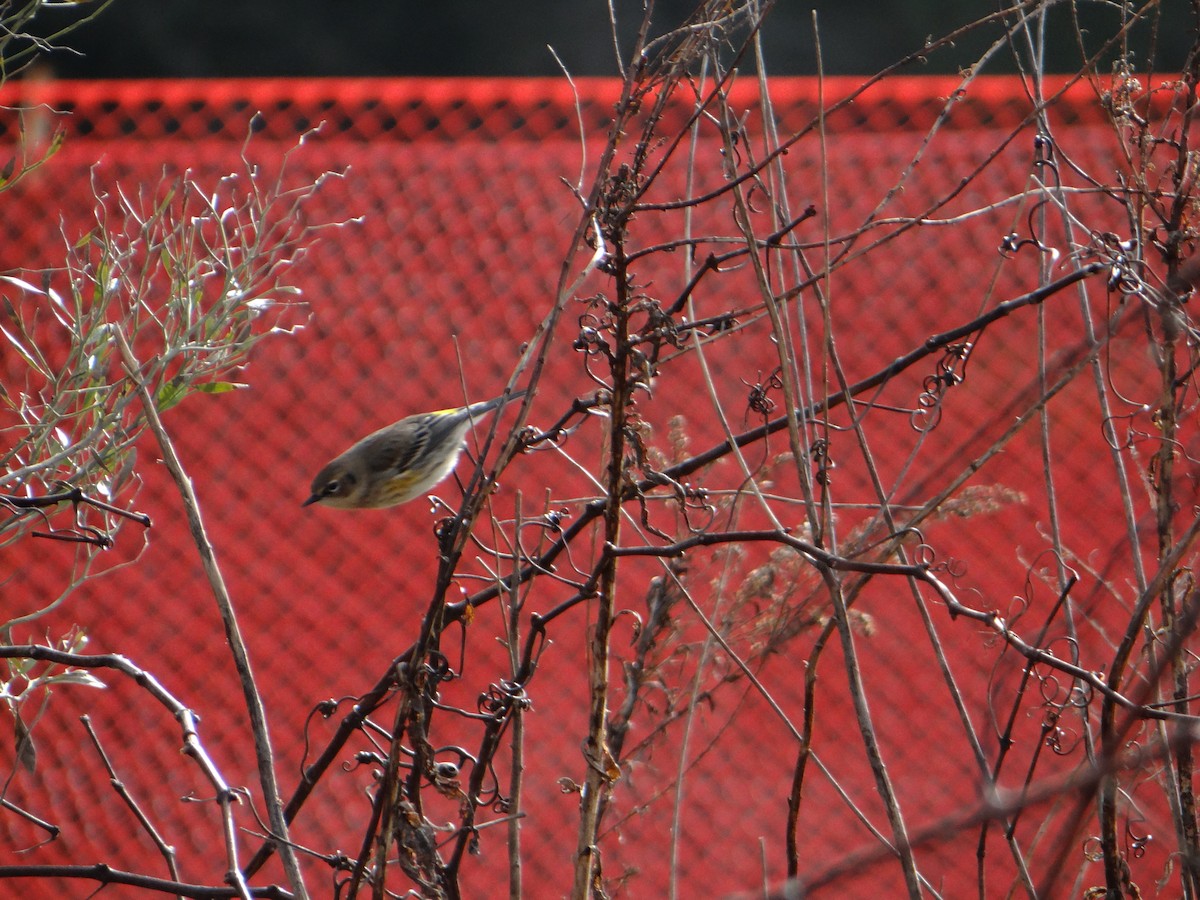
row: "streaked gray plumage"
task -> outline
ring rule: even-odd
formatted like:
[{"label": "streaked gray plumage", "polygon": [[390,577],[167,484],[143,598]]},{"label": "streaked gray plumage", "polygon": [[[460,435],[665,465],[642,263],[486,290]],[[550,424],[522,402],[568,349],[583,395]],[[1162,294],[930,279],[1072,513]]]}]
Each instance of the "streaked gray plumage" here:
[{"label": "streaked gray plumage", "polygon": [[421,496],[446,477],[453,469],[461,452],[468,429],[493,409],[524,396],[526,391],[521,391],[463,407],[413,415],[379,430],[360,440],[321,469],[312,482],[311,493],[301,506],[319,503],[330,507],[348,509],[390,507]]}]

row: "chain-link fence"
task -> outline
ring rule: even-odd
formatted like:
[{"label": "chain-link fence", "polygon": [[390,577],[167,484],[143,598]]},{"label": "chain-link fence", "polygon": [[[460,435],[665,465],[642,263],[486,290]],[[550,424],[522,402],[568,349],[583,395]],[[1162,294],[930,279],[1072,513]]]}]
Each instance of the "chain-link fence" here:
[{"label": "chain-link fence", "polygon": [[[97,198],[188,171],[203,186],[251,162],[273,172],[305,131],[321,126],[288,160],[297,185],[334,170],[305,214],[332,223],[295,271],[306,307],[288,314],[301,329],[260,342],[235,392],[190,398],[164,415],[197,492],[242,619],[289,794],[350,706],[413,640],[427,605],[438,551],[430,502],[357,515],[300,506],[316,468],[355,438],[404,415],[498,395],[552,300],[581,206],[570,188],[603,147],[619,85],[606,81],[328,81],[10,84],[6,104],[27,106],[21,127],[36,139],[61,120],[68,137],[51,161],[4,196],[0,269],[52,267],[93,222]],[[678,657],[663,661],[664,698],[635,713],[626,750],[645,741],[615,787],[604,843],[604,876],[631,896],[660,896],[674,867],[685,897],[747,891],[782,876],[787,799],[796,769],[795,725],[814,715],[814,755],[800,823],[801,872],[817,873],[876,843],[871,830],[888,831],[833,646],[808,705],[805,662],[827,609],[805,607],[813,576],[794,555],[754,551],[697,562],[689,583],[734,598],[724,630],[746,646],[773,645],[752,667],[760,690],[716,647],[700,652],[704,630],[685,610],[678,611]],[[980,79],[955,106],[903,189],[874,219],[915,216],[990,159],[989,166],[903,242],[880,248],[824,285],[840,328],[838,349],[851,384],[940,333],[1037,286],[1026,269],[1003,265],[1002,238],[1023,230],[1029,209],[998,202],[1044,174],[1021,81]],[[76,717],[86,711],[117,772],[178,851],[185,881],[219,881],[223,856],[215,813],[204,803],[210,788],[179,756],[178,727],[134,684],[108,675],[106,690],[59,689],[34,728],[40,757],[33,773],[18,766],[5,739],[6,798],[64,829],[56,841],[19,816],[2,815],[5,863],[88,864],[159,873],[159,856],[110,786]],[[982,766],[994,758],[1024,663],[981,628],[899,591],[866,593],[854,608],[862,670],[887,768],[914,834],[979,807]],[[144,536],[130,523],[97,564],[109,573],[85,582],[55,614],[13,639],[52,640],[72,623],[86,624],[92,652],[122,652],[202,715],[200,737],[231,784],[258,785],[240,691],[176,493],[146,443],[135,507],[154,521]],[[986,331],[987,354],[947,350],[931,384],[906,375],[871,393],[872,417],[890,416],[895,443],[873,460],[896,504],[924,502],[923,488],[969,468],[1040,392],[1034,314],[1012,316]],[[1047,588],[1026,573],[1048,566],[1042,451],[1031,428],[987,460],[977,490],[921,533],[975,604],[1019,619],[1031,639],[1046,616]],[[890,79],[830,116],[783,159],[793,187],[804,185],[835,236],[859,228],[909,164],[960,83],[955,79]],[[588,683],[583,665],[590,615],[552,632],[528,691],[523,850],[530,896],[561,896],[570,884],[579,797],[559,780],[583,781]],[[667,457],[725,439],[707,399],[710,380],[738,432],[762,420],[748,402],[757,384],[778,404],[770,379],[778,361],[766,320],[739,321],[742,338],[674,364],[668,390],[638,400],[650,443]],[[1088,392],[1073,385],[1050,404],[1063,544],[1077,549],[1076,566],[1096,569],[1082,602],[1095,622],[1063,655],[1104,639],[1110,599],[1101,588],[1105,554],[1123,543],[1117,486],[1089,475],[1111,455]],[[602,458],[602,426],[595,420],[572,435],[566,450],[526,452],[503,478],[498,503],[520,495],[527,518],[560,511],[567,522],[595,492],[574,464]],[[295,841],[320,853],[355,852],[370,808],[371,766],[348,753],[295,819]],[[4,548],[3,618],[49,601],[75,578],[79,547],[41,538]],[[1003,783],[1017,790],[1036,759],[1039,779],[1073,766],[1077,725],[1047,714],[1060,700],[1045,683],[1014,708],[1023,725]],[[457,647],[442,646],[458,678],[444,685],[441,703],[467,707],[510,667],[499,606],[479,608]],[[1113,171],[1109,118],[1094,92],[1078,85],[1051,112],[1084,169]],[[597,389],[583,348],[551,356],[529,418],[543,428]],[[975,883],[978,828],[939,829],[921,861],[943,897],[961,896]],[[504,829],[483,829],[464,876],[466,896],[497,896],[507,865]],[[816,82],[785,79],[772,84],[780,132],[806,129],[819,108]],[[848,449],[852,422],[843,409],[828,471],[842,498],[870,495],[869,473]],[[679,171],[665,171],[655,198],[700,194],[723,183],[722,148],[701,145],[690,186]],[[1076,302],[1061,297],[1042,311],[1049,326],[1082,335],[1051,361],[1051,376],[1088,352]],[[903,889],[893,868],[863,866],[836,881],[836,896],[879,897]],[[794,476],[772,462],[788,448],[783,432],[751,450],[769,493],[795,496]],[[662,254],[637,272],[643,290],[675,296],[686,281],[681,255]],[[705,665],[734,687],[722,694],[705,685],[685,716],[656,721]],[[483,530],[456,587],[469,594],[490,571]],[[751,273],[746,269],[718,282],[712,303],[735,311]],[[557,324],[566,347],[589,326],[589,308],[576,302]],[[737,485],[732,461],[692,475],[695,487]],[[699,212],[697,232],[736,230],[721,213]],[[982,761],[962,729],[956,703],[983,736]],[[945,394],[935,428],[910,411]],[[796,326],[819,327],[817,306],[797,301]],[[472,722],[437,743],[471,747]],[[1111,368],[1109,377],[1136,391],[1143,375]],[[631,615],[619,660],[632,654],[639,618]],[[4,145],[16,145],[18,116],[4,115]],[[821,228],[793,233],[821,255]],[[545,614],[562,598],[532,595],[526,602]],[[732,105],[753,108],[753,90],[738,85]],[[830,81],[822,90],[836,99],[858,83]],[[848,532],[862,519],[850,503],[840,514]],[[646,597],[629,596],[620,605],[646,615]],[[453,479],[434,490],[454,503],[460,495]],[[6,379],[22,366],[3,346]],[[78,885],[59,885],[52,896],[84,896]],[[329,719],[313,711],[329,698],[339,705]],[[682,131],[692,107],[668,111]]]}]

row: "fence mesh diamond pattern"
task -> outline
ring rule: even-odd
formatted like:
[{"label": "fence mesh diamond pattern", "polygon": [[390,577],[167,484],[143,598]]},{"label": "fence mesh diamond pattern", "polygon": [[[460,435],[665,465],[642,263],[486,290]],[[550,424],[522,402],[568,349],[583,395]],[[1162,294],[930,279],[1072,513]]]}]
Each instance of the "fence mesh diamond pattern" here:
[{"label": "fence mesh diamond pattern", "polygon": [[[498,395],[550,304],[580,207],[571,187],[604,143],[619,85],[606,81],[281,81],[11,83],[0,130],[7,147],[65,126],[62,150],[2,197],[0,270],[61,267],[65,248],[94,226],[99,198],[182,175],[209,186],[250,162],[302,184],[334,171],[305,212],[315,222],[336,222],[296,265],[303,304],[287,314],[297,330],[258,343],[237,392],[192,397],[164,415],[197,491],[238,608],[267,707],[286,795],[353,702],[415,638],[436,569],[436,511],[429,501],[359,515],[300,505],[315,469],[354,438],[409,413]],[[638,749],[615,789],[604,838],[604,876],[630,896],[662,896],[672,866],[685,896],[734,894],[783,875],[783,829],[798,749],[792,727],[815,714],[814,764],[799,825],[802,872],[815,873],[876,842],[871,829],[887,830],[834,647],[827,652],[810,711],[805,704],[806,659],[825,609],[808,608],[813,575],[786,551],[755,548],[698,558],[688,576],[695,590],[729,597],[717,623],[739,648],[775,643],[753,666],[758,690],[679,608],[675,655],[661,661],[665,696],[635,715],[626,750]],[[17,764],[5,739],[6,799],[64,828],[55,842],[23,818],[1,814],[4,863],[94,863],[163,875],[161,859],[111,787],[77,718],[87,712],[119,775],[178,851],[184,881],[220,883],[224,853],[215,809],[206,783],[179,756],[178,727],[133,683],[106,673],[106,689],[60,688],[35,725],[40,758],[32,774]],[[35,643],[86,622],[90,652],[122,652],[201,714],[200,737],[222,771],[261,810],[240,690],[177,496],[150,442],[144,443],[137,507],[154,522],[144,535],[130,524],[98,562],[106,574],[83,583],[54,614],[12,638]],[[978,806],[981,769],[947,694],[947,658],[957,699],[996,752],[995,728],[1023,668],[984,632],[933,607],[933,630],[909,594],[867,590],[854,607],[865,683],[898,799],[915,830]],[[874,250],[868,265],[846,266],[829,286],[850,383],[998,302],[1033,289],[1025,270],[1001,265],[1000,238],[1014,230],[1013,207],[999,206],[952,227],[920,226],[921,238]],[[924,501],[909,460],[931,474],[965,469],[1039,390],[1033,316],[1014,317],[991,328],[933,427],[916,427],[907,413],[924,387],[909,375],[880,387],[870,417],[890,417],[895,443],[875,463],[898,504]],[[588,686],[584,666],[589,614],[553,631],[529,687],[522,842],[530,896],[562,896],[569,888],[579,800],[559,779],[582,782]],[[912,158],[958,84],[941,78],[885,81],[824,121],[825,142],[799,142],[783,160],[793,185],[805,185],[836,235],[859,227]],[[1035,631],[1050,601],[1025,575],[1044,547],[1040,446],[1023,433],[987,464],[973,508],[928,524],[924,537],[944,559],[966,561],[956,585]],[[936,214],[943,221],[1020,190],[1035,171],[1034,134],[1019,81],[980,79],[960,104],[884,216],[914,216],[1002,145],[989,167]],[[710,382],[739,431],[758,422],[746,399],[777,365],[767,321],[750,320],[739,339],[673,361],[668,391],[638,398],[652,445],[669,459],[683,440],[694,451],[725,439],[707,400]],[[1063,540],[1085,561],[1121,545],[1116,486],[1086,476],[1110,454],[1088,393],[1073,385],[1049,407],[1062,472]],[[593,416],[570,439],[568,451],[526,452],[501,483],[495,501],[537,517],[549,502],[570,517],[595,490],[571,462],[601,460],[603,421]],[[373,765],[348,754],[296,817],[294,840],[320,853],[351,852],[369,812]],[[35,539],[2,549],[4,619],[55,600],[78,573],[79,547]],[[510,667],[500,606],[483,606],[446,651],[457,677],[443,686],[442,703],[470,708]],[[669,200],[722,184],[721,148],[701,144],[692,175],[666,170],[649,200],[665,207],[638,220],[644,245],[675,233]],[[558,352],[532,401],[531,422],[543,428],[597,389],[582,352]],[[1090,167],[1112,171],[1105,113],[1092,92],[1077,89],[1052,112]],[[974,886],[977,830],[941,832],[922,855],[923,871],[947,897]],[[463,875],[465,896],[498,896],[507,876],[505,829],[485,828]],[[781,132],[803,130],[818,111],[813,81],[779,80],[773,98]],[[894,866],[844,873],[828,896],[898,896],[904,887]],[[637,271],[642,291],[675,297],[686,280],[680,255],[658,254]],[[788,449],[784,433],[749,451],[769,493],[795,496],[794,475],[771,462]],[[699,308],[736,309],[755,289],[749,266],[731,266]],[[1027,720],[1010,771],[1030,766],[1046,738],[1040,696],[1018,710]],[[489,576],[491,532],[477,533],[455,590],[473,591]],[[839,496],[873,498],[867,471],[835,444]],[[1093,577],[1083,603],[1095,621],[1076,643],[1105,641],[1106,597]],[[735,489],[742,474],[727,460],[693,477],[698,488]],[[1049,326],[1083,336],[1078,309],[1065,300],[1044,310]],[[568,348],[587,324],[588,306],[576,302],[557,325]],[[697,212],[696,233],[733,233],[727,207]],[[438,745],[471,747],[477,733],[468,719],[439,733]],[[81,884],[39,882],[27,896],[85,896]],[[627,596],[627,639],[632,647],[647,596]],[[22,362],[3,347],[4,385],[19,384]],[[666,694],[694,687],[712,696],[689,706]],[[660,568],[631,558],[648,592]],[[544,614],[562,598],[532,594],[525,602]],[[1136,369],[1109,373],[1127,387],[1146,377]],[[1073,764],[1070,736],[1062,736],[1060,772]],[[434,490],[454,503],[460,490],[452,479]],[[850,532],[859,521],[851,503],[838,526]],[[428,815],[453,821],[455,799]],[[752,110],[751,89],[738,86],[735,101]],[[690,709],[664,725],[654,711]],[[820,315],[800,298],[797,321]],[[338,705],[329,718],[313,712],[326,699]],[[1166,865],[1150,846],[1147,873]],[[104,897],[133,896],[132,888],[107,887]],[[850,415],[833,416],[850,443]],[[857,86],[830,81],[827,96]]]}]

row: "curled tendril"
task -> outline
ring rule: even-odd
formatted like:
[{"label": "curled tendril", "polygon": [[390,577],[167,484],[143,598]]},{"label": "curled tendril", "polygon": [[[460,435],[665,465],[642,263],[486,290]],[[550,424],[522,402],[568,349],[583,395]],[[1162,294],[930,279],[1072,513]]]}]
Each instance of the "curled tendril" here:
[{"label": "curled tendril", "polygon": [[1073,730],[1065,729],[1056,723],[1051,726],[1044,725],[1044,743],[1055,755],[1066,756],[1071,755],[1080,743],[1080,735]]},{"label": "curled tendril", "polygon": [[818,484],[825,486],[829,484],[831,480],[830,471],[837,466],[832,460],[829,451],[829,441],[824,438],[818,438],[811,443],[809,454],[815,468],[815,479]]},{"label": "curled tendril", "polygon": [[439,651],[430,649],[424,667],[428,676],[429,688],[433,692],[438,684],[450,681],[457,677],[457,673],[452,668],[447,657]]},{"label": "curled tendril", "polygon": [[[1062,254],[1058,249],[1045,244],[1037,237],[1022,237],[1015,231],[1002,236],[998,249],[1001,255],[1006,258],[1011,258],[1025,247],[1032,247],[1041,253],[1050,257],[1051,263],[1056,262]],[[1030,208],[1027,218],[1027,230],[1030,235],[1034,234],[1040,230],[1035,219],[1049,200],[1041,200]],[[1041,163],[1057,171],[1051,162]]]},{"label": "curled tendril", "polygon": [[1134,272],[1131,264],[1123,254],[1112,258],[1107,283],[1108,290],[1114,290],[1123,295],[1127,296],[1141,293],[1144,286],[1140,277]]},{"label": "curled tendril", "polygon": [[929,433],[940,423],[942,412],[942,400],[946,391],[964,382],[966,377],[966,369],[974,345],[970,342],[960,342],[947,345],[944,353],[936,365],[935,372],[924,379],[922,393],[918,396],[916,406],[910,419],[910,426],[919,433]]},{"label": "curled tendril", "polygon": [[1034,164],[1039,167],[1047,167],[1053,170],[1057,179],[1057,163],[1054,158],[1054,142],[1052,137],[1044,132],[1040,132],[1034,136],[1033,144],[1038,156]]},{"label": "curled tendril", "polygon": [[910,417],[910,427],[919,434],[928,433],[935,429],[940,423],[942,415],[942,408],[940,404],[929,397],[929,393],[923,393],[919,396],[917,406],[913,411]]},{"label": "curled tendril", "polygon": [[1057,250],[1042,243],[1039,239],[1031,237],[1023,238],[1016,232],[1011,232],[1002,237],[998,249],[1001,255],[1007,258],[1013,258],[1023,247],[1031,246],[1043,253],[1048,254],[1056,258],[1060,254]]},{"label": "curled tendril", "polygon": [[372,751],[363,750],[356,752],[353,756],[352,760],[346,760],[341,765],[342,770],[348,773],[363,766],[382,766],[386,764],[386,759],[382,754]]},{"label": "curled tendril", "polygon": [[[651,487],[664,486],[671,488],[678,508],[690,533],[701,533],[711,525],[716,515],[716,509],[708,500],[708,490],[682,483],[655,469],[645,469],[645,480]],[[636,495],[641,507],[641,520],[644,528],[668,541],[673,539],[649,522],[649,511],[644,491],[638,489]],[[696,513],[702,514],[704,519],[698,523]]]},{"label": "curled tendril", "polygon": [[1081,710],[1088,708],[1091,704],[1094,698],[1094,689],[1091,685],[1081,682],[1076,682],[1072,687],[1068,702],[1074,707]]},{"label": "curled tendril", "polygon": [[954,581],[962,578],[968,573],[968,567],[966,561],[958,559],[954,557],[947,557],[944,561],[934,564],[929,567],[932,572],[944,574]]},{"label": "curled tendril", "polygon": [[[1131,449],[1139,439],[1148,437],[1147,433],[1134,427],[1135,417],[1150,410],[1149,405],[1144,405],[1141,409],[1127,414],[1111,416],[1105,419],[1101,424],[1102,435],[1106,443],[1113,449],[1119,451]],[[1123,440],[1119,439],[1117,423],[1125,423]]]},{"label": "curled tendril", "polygon": [[915,549],[913,553],[915,563],[924,568],[932,570],[936,562],[936,552],[932,546],[926,543],[921,543]]},{"label": "curled tendril", "polygon": [[512,810],[512,804],[510,798],[502,794],[497,790],[491,806],[492,811],[499,815],[508,815]]},{"label": "curled tendril", "polygon": [[1138,273],[1138,263],[1136,262],[1137,244],[1131,240],[1122,240],[1119,235],[1111,232],[1104,232],[1096,235],[1091,252],[1098,257],[1107,260],[1109,267],[1107,282],[1107,289],[1125,295],[1141,294],[1146,286]]},{"label": "curled tendril", "polygon": [[751,385],[743,379],[743,383],[749,388],[747,403],[749,411],[765,418],[775,409],[777,403],[769,396],[770,392],[782,389],[781,369],[777,367],[769,376],[765,384],[763,383],[760,371],[758,381]]},{"label": "curled tendril", "polygon": [[[486,763],[487,781],[481,785],[479,790],[473,799],[477,803],[487,805],[495,812],[502,814],[507,813],[511,808],[511,800],[500,791],[500,780],[496,773],[491,760]],[[472,852],[478,852],[477,845]]]},{"label": "curled tendril", "polygon": [[671,540],[671,536],[661,529],[657,527],[650,521],[649,514],[649,507],[646,501],[645,493],[641,490],[637,490],[635,495],[639,505],[641,526],[648,532],[668,542]]},{"label": "curled tendril", "polygon": [[1137,860],[1144,857],[1148,844],[1153,841],[1153,835],[1149,832],[1141,834],[1134,826],[1145,821],[1140,817],[1136,820],[1127,821],[1125,830],[1127,847],[1130,856]]},{"label": "curled tendril", "polygon": [[[729,145],[732,152],[734,171],[741,171],[742,167],[742,152],[740,148],[740,135],[739,131],[732,131],[730,135]],[[724,146],[719,151],[721,156],[727,155],[728,151]]]},{"label": "curled tendril", "polygon": [[[1064,657],[1060,656],[1076,666],[1080,665],[1081,660],[1080,655],[1078,641],[1072,637],[1064,636],[1054,643],[1066,644],[1070,652]],[[1047,651],[1054,652],[1048,646]]]},{"label": "curled tendril", "polygon": [[557,510],[553,510],[545,514],[542,520],[546,527],[555,532],[561,532],[563,522],[571,518],[571,511],[567,508],[562,508]]},{"label": "curled tendril", "polygon": [[1059,699],[1064,692],[1063,686],[1055,672],[1046,672],[1039,678],[1039,688],[1043,701],[1056,711],[1055,717],[1056,719],[1057,711],[1070,704],[1069,698],[1064,701]]},{"label": "curled tendril", "polygon": [[498,719],[506,717],[514,707],[527,708],[531,707],[531,701],[525,693],[523,685],[512,681],[503,680],[498,684],[491,684],[485,692],[481,693],[477,701],[477,709],[479,713]]},{"label": "curled tendril", "polygon": [[[913,560],[915,564],[933,573],[941,575],[948,580],[955,583],[967,574],[968,568],[965,562],[949,556],[943,561],[939,561],[935,549],[930,545],[922,540],[912,551]],[[910,532],[921,538],[921,532],[914,528],[909,528],[899,533]],[[952,616],[958,614],[951,609]]]},{"label": "curled tendril", "polygon": [[[683,501],[681,505],[684,515],[686,525],[691,533],[698,534],[708,530],[715,519],[717,512],[716,508],[708,499],[708,493],[706,489],[684,484],[682,488],[683,492]],[[693,513],[703,513],[706,517],[702,523],[698,524],[694,521]]]},{"label": "curled tendril", "polygon": [[611,348],[604,335],[609,326],[605,319],[588,312],[579,317],[579,332],[572,346],[576,350],[584,353],[589,356],[600,355],[611,357]]},{"label": "curled tendril", "polygon": [[[1063,711],[1069,709],[1085,710],[1095,697],[1091,686],[1074,681],[1065,689],[1058,675],[1052,671],[1039,674],[1038,688],[1044,702],[1045,710],[1042,725],[1043,743],[1057,755],[1065,756],[1074,752],[1080,743],[1081,735],[1076,731],[1063,726]],[[1079,657],[1077,644],[1072,640],[1068,640],[1072,652],[1067,658],[1077,665]]]},{"label": "curled tendril", "polygon": [[1029,609],[1030,605],[1028,597],[1020,595],[1012,595],[1009,606],[1009,612],[1006,618],[1010,625],[1019,621]]}]

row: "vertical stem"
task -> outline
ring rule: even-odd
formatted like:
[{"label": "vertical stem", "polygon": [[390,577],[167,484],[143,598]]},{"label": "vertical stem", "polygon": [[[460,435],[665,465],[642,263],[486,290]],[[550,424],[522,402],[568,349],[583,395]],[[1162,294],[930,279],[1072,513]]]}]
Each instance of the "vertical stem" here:
[{"label": "vertical stem", "polygon": [[[1173,491],[1178,424],[1178,405],[1176,397],[1178,329],[1171,325],[1181,313],[1173,304],[1164,318],[1165,334],[1161,349],[1162,391],[1158,414],[1158,424],[1162,434],[1160,447],[1154,458],[1151,482],[1155,504],[1158,560],[1167,560],[1174,542],[1174,519],[1178,504]],[[1193,782],[1193,761],[1190,743],[1182,742],[1172,752],[1178,803],[1176,823],[1180,848],[1194,848],[1197,844]],[[1189,712],[1188,663],[1185,647],[1181,644],[1163,664],[1171,668],[1175,711],[1185,715]],[[1180,625],[1180,605],[1176,590],[1179,582],[1168,572],[1159,599],[1163,633],[1173,636]],[[1195,897],[1198,874],[1197,861],[1185,852],[1181,861],[1181,881],[1184,897]]]},{"label": "vertical stem", "polygon": [[603,552],[594,576],[598,600],[596,620],[589,641],[589,671],[590,699],[587,737],[584,751],[587,769],[583,790],[572,900],[586,900],[599,873],[599,852],[596,844],[604,801],[610,785],[619,776],[619,765],[609,750],[607,727],[608,714],[610,633],[613,625],[616,593],[617,557],[608,549],[620,546],[621,500],[623,491],[626,430],[626,407],[630,390],[629,367],[629,320],[627,263],[622,240],[616,236],[614,257],[617,298],[612,307],[615,343],[610,360],[613,381],[606,481],[607,502],[603,525]]},{"label": "vertical stem", "polygon": [[299,900],[307,900],[307,895],[285,817],[276,778],[266,714],[236,617],[231,598],[216,559],[215,551],[208,537],[193,486],[160,419],[154,401],[140,374],[141,368],[124,334],[114,326],[113,334],[125,367],[142,402],[148,424],[163,454],[164,462],[180,493],[191,534],[219,609],[245,699],[253,736],[259,777],[272,835],[279,852],[291,890]]},{"label": "vertical stem", "polygon": [[[1174,525],[1180,502],[1174,491],[1175,460],[1177,456],[1179,415],[1183,406],[1177,356],[1185,318],[1181,299],[1173,293],[1163,308],[1162,396],[1159,426],[1163,435],[1155,459],[1155,477],[1152,481],[1156,503],[1158,558],[1163,561],[1169,558],[1174,540]],[[1191,900],[1200,894],[1200,862],[1196,857],[1200,844],[1196,820],[1193,744],[1187,741],[1178,743],[1172,754],[1175,771],[1174,785],[1177,802],[1172,804],[1181,855],[1181,884],[1183,896]],[[1172,670],[1174,710],[1186,716],[1189,712],[1189,688],[1190,655],[1176,630],[1193,625],[1184,605],[1188,600],[1189,589],[1180,590],[1182,580],[1169,571],[1160,600],[1164,631],[1172,640],[1168,642],[1174,649],[1167,663]],[[1194,201],[1194,189],[1188,182],[1194,161],[1189,138],[1196,99],[1199,60],[1193,51],[1186,67],[1187,105],[1179,135],[1177,165],[1182,167],[1176,175],[1177,191],[1170,222],[1175,235],[1182,235]],[[1179,239],[1173,239],[1169,249],[1168,266],[1174,268],[1178,264],[1182,249]]]},{"label": "vertical stem", "polygon": [[[523,785],[525,767],[524,756],[525,731],[523,705],[516,703],[511,714],[511,768],[509,792],[509,814],[511,818],[507,826],[507,836],[509,867],[509,897],[518,900],[523,896],[523,872],[521,854],[521,816]],[[512,569],[509,573],[509,589],[506,636],[511,676],[514,682],[519,681],[521,664],[519,650],[521,605],[518,573],[525,562],[521,552],[522,516],[522,495],[518,492],[514,500],[513,548]]]},{"label": "vertical stem", "polygon": [[832,570],[825,569],[821,572],[833,604],[835,621],[841,641],[850,690],[860,733],[879,795],[883,802],[892,832],[897,857],[900,862],[909,897],[918,900],[922,895],[920,879],[899,802],[888,775],[869,710],[868,693],[862,681],[860,667],[842,585],[840,579]]}]

